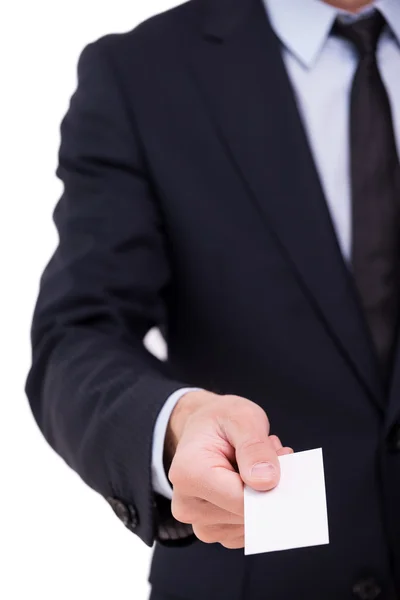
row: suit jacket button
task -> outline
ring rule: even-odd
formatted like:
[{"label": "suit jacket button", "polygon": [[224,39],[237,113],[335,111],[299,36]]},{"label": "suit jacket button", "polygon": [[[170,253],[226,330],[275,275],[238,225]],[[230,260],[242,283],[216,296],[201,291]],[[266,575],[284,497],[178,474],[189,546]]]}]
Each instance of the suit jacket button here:
[{"label": "suit jacket button", "polygon": [[139,522],[137,512],[134,506],[129,504],[126,504],[117,498],[109,497],[107,500],[116,515],[127,528],[133,531],[137,528]]},{"label": "suit jacket button", "polygon": [[366,579],[361,580],[354,585],[352,590],[354,595],[361,600],[375,600],[381,595],[382,591],[378,583],[375,578],[371,577]]},{"label": "suit jacket button", "polygon": [[400,424],[396,423],[392,428],[387,439],[388,449],[393,453],[399,453],[400,451]]}]

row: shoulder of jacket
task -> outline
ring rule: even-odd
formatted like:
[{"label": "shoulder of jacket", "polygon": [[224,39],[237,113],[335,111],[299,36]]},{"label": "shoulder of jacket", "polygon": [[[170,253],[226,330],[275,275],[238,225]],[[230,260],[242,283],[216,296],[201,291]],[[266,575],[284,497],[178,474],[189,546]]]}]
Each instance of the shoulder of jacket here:
[{"label": "shoulder of jacket", "polygon": [[112,56],[117,58],[133,51],[148,52],[161,51],[167,48],[176,41],[180,31],[186,31],[192,27],[196,16],[197,1],[193,0],[189,0],[183,4],[151,17],[129,31],[121,33],[114,33],[103,36],[90,44],[93,49],[97,48],[100,51],[104,51]]}]

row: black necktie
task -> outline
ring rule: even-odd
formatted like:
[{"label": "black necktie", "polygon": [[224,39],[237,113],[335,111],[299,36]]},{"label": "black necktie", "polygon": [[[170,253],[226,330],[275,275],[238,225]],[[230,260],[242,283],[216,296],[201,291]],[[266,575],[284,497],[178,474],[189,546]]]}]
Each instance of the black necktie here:
[{"label": "black necktie", "polygon": [[376,10],[371,16],[346,24],[337,20],[334,29],[334,33],[352,42],[357,49],[359,60],[351,91],[350,131],[352,207],[352,268],[360,299],[386,383],[389,379],[396,335],[400,296],[399,239],[400,169],[393,128],[390,102],[376,62],[376,48],[385,24],[383,16]]}]

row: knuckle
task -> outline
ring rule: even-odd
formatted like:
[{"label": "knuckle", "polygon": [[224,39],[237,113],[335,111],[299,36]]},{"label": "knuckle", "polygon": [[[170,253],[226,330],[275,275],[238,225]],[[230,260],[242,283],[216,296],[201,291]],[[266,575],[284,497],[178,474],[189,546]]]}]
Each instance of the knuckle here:
[{"label": "knuckle", "polygon": [[225,410],[227,415],[230,420],[236,422],[240,422],[244,417],[253,415],[253,411],[252,409],[253,403],[250,401],[238,396],[224,396],[225,404]]},{"label": "knuckle", "polygon": [[267,415],[262,407],[252,401],[241,398],[233,399],[230,409],[231,414],[233,419],[240,422],[246,421],[248,423],[253,423],[259,428],[261,423],[265,423],[265,430],[268,434],[270,427]]},{"label": "knuckle", "polygon": [[244,546],[244,537],[240,538],[237,538],[233,540],[227,540],[222,542],[222,544],[225,548],[230,549],[236,549],[243,548]]},{"label": "knuckle", "polygon": [[191,473],[188,467],[188,461],[184,460],[180,460],[179,457],[175,457],[172,463],[168,473],[168,477],[175,489],[185,489],[190,482],[191,477]]},{"label": "knuckle", "polygon": [[234,395],[226,395],[222,397],[223,399],[226,403],[228,407],[232,409],[236,408],[240,409],[240,407],[247,404],[248,402],[246,399],[240,396]]},{"label": "knuckle", "polygon": [[171,510],[172,514],[177,521],[187,524],[191,524],[192,520],[192,515],[190,509],[186,506],[184,502],[177,500],[173,497],[171,505]]},{"label": "knuckle", "polygon": [[250,438],[252,439],[247,439],[242,442],[239,449],[246,452],[248,454],[258,454],[267,450],[269,450],[269,445],[265,439],[255,438]]},{"label": "knuckle", "polygon": [[210,544],[214,543],[218,541],[218,537],[215,533],[211,528],[198,526],[194,525],[193,528],[194,533],[198,539],[204,543],[209,544]]},{"label": "knuckle", "polygon": [[273,434],[269,436],[271,442],[281,444],[280,438],[276,435]]},{"label": "knuckle", "polygon": [[174,460],[172,463],[168,473],[168,477],[170,481],[174,486],[174,487],[179,486],[180,482],[182,478],[182,471],[177,461]]},{"label": "knuckle", "polygon": [[168,477],[174,488],[178,490],[179,492],[187,495],[194,490],[198,488],[203,478],[203,474],[201,473],[200,464],[198,458],[198,453],[193,451],[180,453],[175,455],[168,473]]},{"label": "knuckle", "polygon": [[234,404],[233,410],[234,408],[233,414],[235,414],[237,418],[253,419],[257,406],[250,401],[246,401],[242,399],[238,399]]},{"label": "knuckle", "polygon": [[253,418],[261,419],[268,423],[269,423],[269,421],[266,413],[264,409],[259,405],[254,402],[250,401],[248,401],[246,406]]}]

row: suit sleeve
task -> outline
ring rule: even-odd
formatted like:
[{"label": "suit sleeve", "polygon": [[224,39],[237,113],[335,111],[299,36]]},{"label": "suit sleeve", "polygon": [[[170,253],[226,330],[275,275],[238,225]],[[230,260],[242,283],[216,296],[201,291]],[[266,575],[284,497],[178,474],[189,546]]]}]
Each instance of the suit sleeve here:
[{"label": "suit sleeve", "polygon": [[64,192],[54,211],[54,220],[59,236],[59,244],[43,274],[32,326],[33,358],[26,389],[35,419],[49,443],[87,484],[107,499],[124,524],[151,546],[155,538],[166,543],[186,537],[189,531],[172,519],[169,501],[153,493],[151,481],[151,459],[153,430],[159,413],[170,394],[188,385],[168,371],[168,364],[156,360],[144,347],[143,338],[150,328],[165,325],[167,297],[170,292],[170,268],[162,219],[146,168],[134,118],[119,86],[102,40],[85,47],[78,64],[78,85],[61,126],[61,142],[57,174],[64,184]]}]

